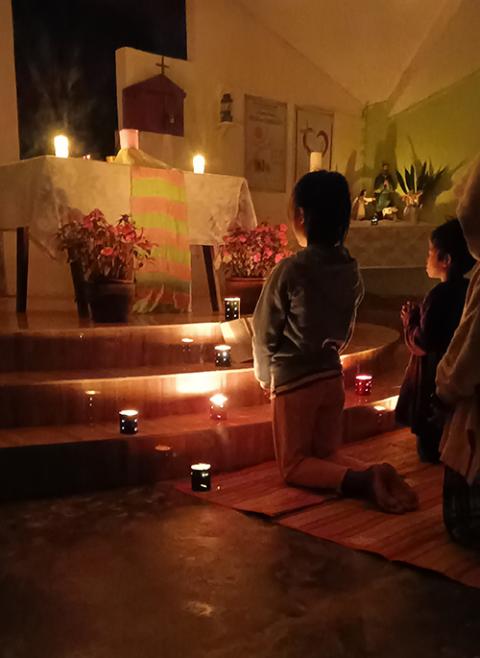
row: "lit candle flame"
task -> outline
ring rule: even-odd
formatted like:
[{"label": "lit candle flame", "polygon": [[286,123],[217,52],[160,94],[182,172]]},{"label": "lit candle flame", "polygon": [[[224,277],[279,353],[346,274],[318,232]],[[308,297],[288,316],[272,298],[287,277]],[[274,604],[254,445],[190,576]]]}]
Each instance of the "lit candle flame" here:
[{"label": "lit candle flame", "polygon": [[217,393],[210,398],[210,402],[215,406],[218,407],[223,408],[228,400],[227,396],[221,393]]},{"label": "lit candle flame", "polygon": [[69,158],[69,140],[67,136],[63,135],[56,135],[54,138],[54,142],[55,156],[61,158]]},{"label": "lit candle flame", "polygon": [[204,174],[205,172],[205,166],[206,162],[204,156],[200,154],[196,154],[193,158],[193,172],[196,174]]}]

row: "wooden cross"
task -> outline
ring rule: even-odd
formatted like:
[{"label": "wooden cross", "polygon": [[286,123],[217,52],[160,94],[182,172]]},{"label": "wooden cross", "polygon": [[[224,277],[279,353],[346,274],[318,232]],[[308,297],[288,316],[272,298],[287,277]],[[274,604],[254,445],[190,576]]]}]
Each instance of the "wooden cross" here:
[{"label": "wooden cross", "polygon": [[156,63],[156,67],[157,66],[161,68],[161,74],[164,75],[165,75],[165,69],[171,68],[167,65],[166,65],[164,60],[165,60],[164,56],[162,55],[161,63]]}]

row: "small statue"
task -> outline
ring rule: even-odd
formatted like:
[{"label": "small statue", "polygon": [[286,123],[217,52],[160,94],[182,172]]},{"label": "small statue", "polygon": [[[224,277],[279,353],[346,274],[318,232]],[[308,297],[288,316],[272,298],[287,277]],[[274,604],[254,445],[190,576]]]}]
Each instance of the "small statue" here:
[{"label": "small statue", "polygon": [[366,197],[366,189],[362,189],[357,197],[355,197],[352,203],[352,207],[351,218],[354,221],[362,221],[367,219],[366,205],[376,200],[374,197]]},{"label": "small statue", "polygon": [[374,189],[376,201],[376,211],[381,213],[384,209],[393,205],[393,194],[396,187],[395,181],[389,170],[389,164],[386,162],[382,162],[382,170],[375,179],[374,184]]}]

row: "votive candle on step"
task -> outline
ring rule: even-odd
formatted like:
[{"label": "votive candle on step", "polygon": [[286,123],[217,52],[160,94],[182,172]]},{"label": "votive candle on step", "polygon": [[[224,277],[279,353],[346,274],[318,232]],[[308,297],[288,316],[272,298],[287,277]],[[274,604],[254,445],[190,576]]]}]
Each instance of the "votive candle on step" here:
[{"label": "votive candle on step", "polygon": [[138,424],[139,412],[134,409],[126,409],[119,412],[120,428],[120,433],[125,434],[132,435],[138,433]]},{"label": "votive candle on step", "polygon": [[372,375],[364,374],[360,374],[355,377],[355,391],[357,395],[362,396],[369,395],[372,389],[373,377]]},{"label": "votive candle on step", "polygon": [[186,337],[181,339],[182,348],[182,352],[184,359],[185,362],[189,362],[191,357],[192,347],[194,340],[191,338]]},{"label": "votive candle on step", "polygon": [[191,465],[191,483],[192,491],[197,492],[206,492],[211,490],[211,465],[207,463],[199,463]]},{"label": "votive candle on step", "polygon": [[215,366],[218,368],[227,368],[231,367],[231,346],[223,344],[225,345],[218,345],[214,347],[215,353]]},{"label": "votive candle on step", "polygon": [[235,320],[240,318],[240,301],[241,301],[239,297],[225,297],[224,300],[224,305],[225,321]]},{"label": "votive candle on step", "polygon": [[89,425],[93,425],[95,421],[95,399],[99,391],[93,390],[85,390],[87,409],[86,408],[87,417],[87,421]]},{"label": "votive candle on step", "polygon": [[217,393],[210,398],[210,418],[214,420],[226,420],[227,416],[227,405],[228,399],[225,395],[221,393]]}]

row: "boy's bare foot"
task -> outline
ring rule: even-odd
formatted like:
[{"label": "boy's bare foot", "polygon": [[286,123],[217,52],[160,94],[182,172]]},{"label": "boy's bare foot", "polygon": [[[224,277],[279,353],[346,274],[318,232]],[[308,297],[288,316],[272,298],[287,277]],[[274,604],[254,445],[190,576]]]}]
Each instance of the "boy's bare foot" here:
[{"label": "boy's bare foot", "polygon": [[416,492],[403,480],[394,467],[387,463],[374,465],[369,470],[371,474],[371,494],[373,501],[377,504],[379,508],[386,512],[400,514],[418,509],[418,498]]}]

